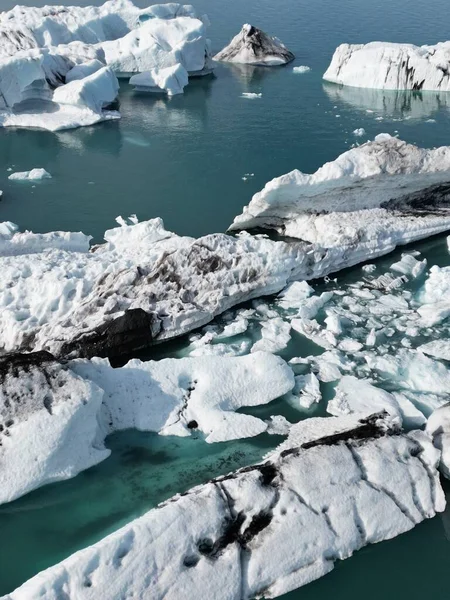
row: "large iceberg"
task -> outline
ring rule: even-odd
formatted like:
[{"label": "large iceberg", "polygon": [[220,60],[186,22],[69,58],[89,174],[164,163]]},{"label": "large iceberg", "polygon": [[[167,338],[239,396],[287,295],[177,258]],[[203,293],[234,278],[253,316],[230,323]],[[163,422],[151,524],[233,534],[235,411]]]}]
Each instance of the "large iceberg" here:
[{"label": "large iceberg", "polygon": [[312,175],[295,170],[267,183],[263,190],[255,195],[242,214],[235,218],[230,230],[261,228],[275,229],[283,235],[300,239],[346,255],[346,267],[360,262],[363,254],[366,260],[387,253],[400,244],[405,244],[450,229],[450,147],[423,149],[385,134],[380,134],[375,140],[345,152],[334,161],[327,163]]},{"label": "large iceberg", "polygon": [[247,599],[259,597],[274,598],[317,579],[333,569],[335,561],[347,558],[364,546],[397,536],[446,508],[437,470],[440,454],[425,433],[401,434],[378,414],[358,421],[345,416],[343,425],[339,420],[329,421],[325,438],[321,433],[321,427],[312,427],[297,446],[289,446],[266,461],[218,478],[171,499],[104,539],[41,573],[7,596],[4,600],[25,600],[41,597],[51,600],[59,600],[66,592],[80,600],[96,600],[119,597],[125,591],[133,597],[172,600],[182,598]]},{"label": "large iceberg", "polygon": [[214,56],[214,60],[245,64],[268,66],[276,66],[285,64],[293,60],[295,57],[293,53],[289,51],[279,39],[268,35],[261,30],[249,24],[245,24],[242,29],[232,40],[229,45]]},{"label": "large iceberg", "polygon": [[355,45],[343,44],[336,49],[331,62],[323,77],[327,81],[339,84],[356,87],[395,90],[427,90],[450,91],[450,42],[439,43],[434,46],[416,46],[408,44],[373,42],[372,43]]},{"label": "large iceberg", "polygon": [[12,354],[0,359],[0,457],[1,469],[0,504],[14,499],[49,482],[67,479],[103,460],[111,453],[104,446],[105,436],[115,431],[132,428],[167,435],[189,436],[194,431],[209,443],[255,436],[267,431],[268,423],[256,417],[235,412],[242,407],[266,404],[289,391],[294,385],[294,373],[283,360],[268,353],[259,353],[237,358],[212,357],[173,359],[144,362],[133,360],[122,368],[113,369],[105,359],[83,360],[61,363],[45,352],[24,354]]},{"label": "large iceberg", "polygon": [[107,41],[98,46],[104,51],[106,62],[119,75],[127,75],[171,67],[181,65],[190,75],[198,75],[210,73],[212,69],[210,57],[210,43],[206,36],[206,28],[203,22],[196,18],[180,16],[174,19],[149,19],[125,36],[114,41]]}]

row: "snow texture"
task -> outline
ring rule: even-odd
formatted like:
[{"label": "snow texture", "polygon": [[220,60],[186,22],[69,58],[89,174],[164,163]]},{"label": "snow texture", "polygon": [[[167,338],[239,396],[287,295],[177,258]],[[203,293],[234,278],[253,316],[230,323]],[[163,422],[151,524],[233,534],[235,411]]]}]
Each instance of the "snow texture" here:
[{"label": "snow texture", "polygon": [[434,46],[416,46],[408,44],[377,42],[356,45],[342,44],[336,49],[331,62],[323,77],[327,81],[342,85],[365,88],[371,88],[391,90],[409,90],[450,91],[450,42],[439,43]]},{"label": "snow texture", "polygon": [[348,558],[357,550],[369,544],[392,538],[413,528],[416,524],[444,510],[445,502],[436,467],[439,461],[439,453],[425,434],[399,435],[397,429],[388,426],[376,416],[359,421],[352,430],[347,417],[343,428],[335,418],[333,430],[341,433],[323,438],[316,428],[303,438],[301,446],[290,448],[267,461],[218,478],[171,499],[99,542],[41,573],[7,596],[7,600],[21,600],[44,597],[48,600],[59,600],[67,589],[78,600],[98,600],[120,596],[124,590],[133,597],[172,600],[183,598],[248,599],[257,597],[274,598],[306,584],[332,571],[335,560]]},{"label": "snow texture", "polygon": [[433,437],[433,445],[441,451],[440,469],[444,476],[450,479],[450,404],[446,404],[432,413],[428,420],[426,430],[429,435]]},{"label": "snow texture", "polygon": [[259,435],[268,429],[268,423],[256,417],[235,412],[242,407],[266,404],[291,390],[294,385],[294,376],[289,366],[280,358],[262,352],[238,358],[213,357],[173,359],[145,362],[133,360],[121,368],[113,369],[105,359],[71,361],[63,365],[46,352],[25,354],[12,354],[0,360],[0,456],[1,472],[0,503],[8,502],[44,484],[69,478],[110,456],[104,444],[105,436],[119,430],[132,428],[167,435],[188,436],[193,432],[202,433],[208,443],[224,441]]},{"label": "snow texture", "polygon": [[259,29],[249,24],[245,24],[237,35],[231,40],[230,44],[218,53],[213,60],[245,64],[268,66],[276,66],[285,64],[291,61],[295,58],[292,52],[290,52],[278,38],[271,37]]}]

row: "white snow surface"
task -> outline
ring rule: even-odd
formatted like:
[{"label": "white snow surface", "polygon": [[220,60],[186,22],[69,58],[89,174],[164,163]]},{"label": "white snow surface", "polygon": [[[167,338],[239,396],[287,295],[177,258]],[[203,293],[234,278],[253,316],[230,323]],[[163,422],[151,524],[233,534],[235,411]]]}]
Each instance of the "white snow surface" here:
[{"label": "white snow surface", "polygon": [[427,90],[450,91],[450,75],[448,71],[450,64],[450,42],[444,42],[431,46],[416,46],[409,44],[378,42],[372,42],[367,44],[342,44],[336,49],[331,62],[323,77],[327,81],[343,85],[361,88],[371,88],[391,90]]},{"label": "white snow surface", "polygon": [[1,475],[0,504],[14,499],[49,482],[70,478],[106,458],[111,452],[104,447],[105,436],[119,430],[134,428],[166,435],[189,436],[192,431],[202,432],[207,443],[225,441],[258,435],[268,430],[268,423],[256,417],[234,412],[243,407],[266,404],[291,390],[294,385],[294,373],[283,360],[271,354],[261,352],[243,357],[211,357],[172,359],[144,362],[133,360],[121,368],[113,369],[106,359],[78,360],[62,365],[49,355],[43,357],[38,354],[15,355],[0,361],[0,436],[1,440],[0,453]]},{"label": "white snow surface", "polygon": [[231,41],[227,46],[214,56],[214,60],[245,64],[268,66],[277,66],[285,64],[293,60],[294,56],[279,39],[275,37],[271,37],[259,29],[249,24],[245,24],[240,31]]},{"label": "white snow surface", "polygon": [[184,89],[188,84],[188,73],[181,63],[173,66],[162,69],[155,69],[136,74],[130,78],[129,83],[135,86],[137,90],[148,91],[165,91],[170,96],[183,93]]},{"label": "white snow surface", "polygon": [[433,445],[441,451],[440,469],[444,476],[450,479],[450,403],[449,403],[434,411],[430,416],[427,423],[426,430],[429,435],[433,437]]},{"label": "white snow surface", "polygon": [[24,181],[37,181],[45,179],[49,179],[53,177],[45,169],[41,168],[34,168],[29,171],[19,172],[15,172],[9,175],[8,178],[9,180]]},{"label": "white snow surface", "polygon": [[[67,590],[79,600],[101,600],[120,596],[125,591],[137,598],[176,600],[183,598],[248,599],[261,596],[272,598],[286,593],[328,573],[336,560],[346,558],[365,545],[394,537],[413,528],[416,524],[444,510],[445,502],[436,467],[439,461],[439,451],[434,448],[429,437],[420,431],[412,435],[383,435],[378,439],[352,440],[351,430],[344,434],[342,443],[320,443],[320,432],[313,429],[309,447],[293,449],[264,463],[216,479],[168,501],[104,539],[41,573],[7,596],[7,600],[21,600],[44,597],[48,600],[60,600],[62,591]],[[238,535],[227,536],[231,521]],[[339,419],[334,419],[334,429],[344,429],[338,425]],[[242,554],[245,550],[246,562],[242,570]]]},{"label": "white snow surface", "polygon": [[[387,253],[400,244],[406,244],[450,228],[450,215],[447,193],[438,186],[450,180],[450,146],[430,150],[420,148],[384,134],[339,156],[335,161],[323,165],[316,173],[309,175],[296,170],[270,181],[261,192],[255,194],[250,203],[234,221],[229,230],[251,229],[257,227],[272,228],[287,236],[297,238],[329,249],[328,253],[346,251],[346,266],[357,264],[363,252],[366,259]],[[436,212],[436,201],[441,209]]]}]

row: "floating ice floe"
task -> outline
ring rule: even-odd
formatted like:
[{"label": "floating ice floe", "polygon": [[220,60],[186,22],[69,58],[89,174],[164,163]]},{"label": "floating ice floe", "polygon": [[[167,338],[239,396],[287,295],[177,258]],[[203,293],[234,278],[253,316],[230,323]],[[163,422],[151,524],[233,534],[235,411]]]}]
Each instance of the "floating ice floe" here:
[{"label": "floating ice floe", "polygon": [[450,404],[446,404],[432,413],[428,420],[426,428],[427,433],[432,436],[435,447],[441,450],[440,469],[444,476],[450,479]]},{"label": "floating ice floe", "polygon": [[418,309],[418,312],[421,316],[423,325],[428,326],[433,326],[441,322],[450,316],[450,267],[445,267],[441,268],[435,265],[431,267],[428,277],[425,282],[418,295],[418,300],[421,305]]},{"label": "floating ice floe", "polygon": [[171,499],[92,546],[75,554],[31,579],[8,596],[8,600],[22,600],[41,597],[56,600],[66,588],[80,600],[97,600],[107,590],[108,597],[116,597],[125,590],[137,598],[150,597],[155,600],[177,600],[182,597],[214,598],[218,600],[233,598],[277,597],[324,575],[333,569],[335,561],[347,558],[365,545],[394,537],[413,528],[418,523],[444,510],[445,500],[437,470],[440,453],[422,431],[406,436],[380,416],[375,415],[364,419],[328,420],[327,435],[323,438],[322,427],[313,427],[290,447],[264,462],[218,478]]},{"label": "floating ice floe", "polygon": [[447,339],[442,339],[438,340],[434,340],[430,342],[418,346],[417,350],[429,356],[439,359],[450,361],[450,341]]},{"label": "floating ice floe", "polygon": [[46,352],[25,354],[12,354],[0,360],[0,459],[2,466],[0,503],[8,502],[44,484],[69,478],[106,458],[111,453],[104,446],[105,436],[115,431],[132,428],[167,435],[187,436],[194,431],[203,435],[208,443],[255,436],[267,431],[268,423],[256,417],[235,412],[242,407],[265,404],[291,390],[294,385],[294,373],[283,360],[268,353],[259,353],[237,358],[210,357],[175,359],[145,362],[134,360],[122,368],[112,369],[107,360],[97,359],[93,361],[80,360],[62,364]]},{"label": "floating ice floe", "polygon": [[311,71],[311,68],[307,66],[295,66],[297,67],[293,67],[293,72],[297,74],[303,74],[308,72]]},{"label": "floating ice floe", "polygon": [[427,260],[418,261],[412,254],[406,253],[402,255],[401,260],[391,265],[390,269],[394,271],[413,278],[417,278],[423,273],[426,268],[427,264]]},{"label": "floating ice floe", "polygon": [[354,130],[353,133],[356,137],[361,137],[365,135],[366,133],[365,129],[363,128],[358,128]]},{"label": "floating ice floe", "polygon": [[35,181],[53,178],[45,169],[41,168],[34,168],[29,171],[19,172],[15,172],[8,176],[8,180],[25,181]]},{"label": "floating ice floe", "polygon": [[393,90],[429,90],[450,91],[450,42],[439,43],[434,46],[415,46],[411,44],[373,42],[366,44],[342,44],[336,49],[331,62],[323,77],[327,81],[347,86]]},{"label": "floating ice floe", "polygon": [[346,152],[311,175],[296,170],[270,181],[261,192],[255,194],[250,203],[234,221],[229,230],[251,229],[258,227],[276,229],[279,233],[327,248],[326,262],[333,252],[344,252],[346,267],[360,262],[363,254],[366,260],[387,253],[400,244],[405,244],[444,231],[450,227],[450,199],[448,183],[450,179],[450,146],[429,150],[419,148],[383,133],[376,139]]},{"label": "floating ice floe", "polygon": [[184,93],[184,89],[188,84],[188,72],[180,63],[174,66],[161,69],[154,69],[151,71],[146,71],[132,76],[129,81],[130,85],[134,85],[137,91],[162,92],[166,92],[170,96]]},{"label": "floating ice floe", "polygon": [[214,60],[246,64],[269,66],[276,66],[285,64],[293,60],[295,57],[284,45],[278,38],[271,37],[259,29],[249,24],[245,24],[242,29],[231,41],[224,49],[214,56]]},{"label": "floating ice floe", "polygon": [[242,98],[251,99],[263,98],[262,97],[262,93],[257,93],[243,92],[241,95]]}]

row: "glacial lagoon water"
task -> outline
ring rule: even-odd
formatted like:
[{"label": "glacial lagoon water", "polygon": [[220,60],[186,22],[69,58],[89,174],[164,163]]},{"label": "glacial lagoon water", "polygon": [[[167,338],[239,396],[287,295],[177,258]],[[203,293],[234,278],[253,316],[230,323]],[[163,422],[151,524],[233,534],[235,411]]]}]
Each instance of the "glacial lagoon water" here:
[{"label": "glacial lagoon water", "polygon": [[[118,214],[136,213],[141,220],[161,215],[169,228],[181,234],[196,235],[225,230],[237,213],[267,181],[296,167],[310,173],[354,144],[386,131],[423,146],[450,144],[450,96],[427,93],[410,94],[339,88],[322,82],[321,77],[338,43],[384,40],[426,44],[448,39],[447,0],[387,0],[318,0],[312,3],[301,0],[193,0],[198,12],[210,14],[210,35],[216,52],[248,21],[280,37],[298,57],[293,64],[277,69],[217,65],[215,76],[192,81],[184,96],[167,100],[161,97],[135,94],[125,82],[121,89],[121,121],[60,133],[0,130],[0,189],[4,190],[0,206],[0,221],[9,220],[34,231],[81,230],[99,240]],[[250,440],[208,446],[200,439],[163,438],[150,434],[123,431],[107,440],[112,452],[110,459],[67,482],[47,486],[0,508],[0,593],[8,592],[41,569],[94,542],[170,496],[212,477],[258,460],[281,439],[266,435]],[[448,598],[448,570],[450,566],[450,509],[399,538],[363,549],[321,580],[285,596],[291,600],[352,599],[402,598],[443,600]],[[54,179],[33,184],[7,181],[8,169],[24,170],[44,166]],[[450,264],[444,236],[415,246],[434,264]],[[311,355],[311,344],[294,335],[285,357]],[[265,415],[280,412],[293,420],[303,417],[281,401],[258,410]],[[155,357],[183,353],[184,340],[158,349]],[[338,276],[339,285],[362,277],[359,267]],[[313,70],[300,76],[291,71],[293,66],[308,65]],[[251,100],[241,97],[243,92],[263,93],[261,98]],[[367,135],[357,139],[351,132],[363,126]],[[378,261],[380,268],[395,261],[392,256]],[[9,9],[13,2],[0,0],[0,9]],[[313,414],[324,414],[324,403]],[[446,494],[450,502],[450,485],[446,483]],[[22,4],[37,5],[37,1],[29,0]],[[245,173],[254,173],[244,182]]]}]

